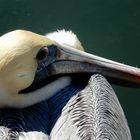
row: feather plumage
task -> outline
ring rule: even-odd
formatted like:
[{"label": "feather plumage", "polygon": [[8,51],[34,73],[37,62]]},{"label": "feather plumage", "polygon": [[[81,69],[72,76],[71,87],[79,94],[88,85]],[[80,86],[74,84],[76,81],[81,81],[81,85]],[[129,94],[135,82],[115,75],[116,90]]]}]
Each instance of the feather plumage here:
[{"label": "feather plumage", "polygon": [[105,139],[116,140],[131,140],[131,136],[125,116],[121,106],[111,86],[110,85],[102,76],[98,75],[94,75],[90,80],[88,84],[85,89],[79,92],[73,97],[68,102],[63,109],[61,115],[53,128],[51,132],[51,140],[101,140]]}]

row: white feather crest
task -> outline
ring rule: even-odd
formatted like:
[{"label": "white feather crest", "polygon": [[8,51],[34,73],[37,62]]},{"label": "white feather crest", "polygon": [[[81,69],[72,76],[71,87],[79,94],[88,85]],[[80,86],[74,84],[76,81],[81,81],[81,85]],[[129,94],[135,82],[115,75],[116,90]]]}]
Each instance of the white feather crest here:
[{"label": "white feather crest", "polygon": [[80,50],[84,50],[81,44],[81,43],[76,35],[71,31],[67,31],[63,29],[64,30],[58,30],[54,32],[46,34],[45,36],[50,39],[62,45],[68,45],[72,47]]}]

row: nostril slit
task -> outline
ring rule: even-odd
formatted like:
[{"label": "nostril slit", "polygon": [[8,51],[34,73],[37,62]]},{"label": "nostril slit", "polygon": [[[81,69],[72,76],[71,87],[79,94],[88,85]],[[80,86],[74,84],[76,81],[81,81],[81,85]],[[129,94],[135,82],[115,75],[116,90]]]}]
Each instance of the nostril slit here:
[{"label": "nostril slit", "polygon": [[42,47],[44,48],[41,48],[37,54],[36,58],[38,61],[42,60],[47,57],[48,53],[48,48],[46,47]]}]

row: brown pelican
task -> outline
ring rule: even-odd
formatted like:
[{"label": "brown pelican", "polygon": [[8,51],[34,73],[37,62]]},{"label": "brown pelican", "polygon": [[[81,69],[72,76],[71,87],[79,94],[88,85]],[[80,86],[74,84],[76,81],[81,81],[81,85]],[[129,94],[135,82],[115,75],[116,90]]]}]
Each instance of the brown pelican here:
[{"label": "brown pelican", "polygon": [[[84,52],[80,42],[72,32],[59,31],[51,34],[47,34],[47,37],[30,32],[21,30],[16,30],[0,37],[0,117],[0,139],[4,140],[7,139],[16,139],[23,140],[27,139],[68,140],[99,140],[103,139],[118,140],[131,140],[131,135],[123,111],[115,94],[109,83],[105,80],[104,76],[110,81],[117,84],[124,85],[138,86],[140,83],[140,69],[122,64],[96,56]],[[88,80],[92,74],[98,74],[93,76]],[[81,75],[86,79],[81,80]],[[99,74],[103,75],[103,76],[98,75]]]}]

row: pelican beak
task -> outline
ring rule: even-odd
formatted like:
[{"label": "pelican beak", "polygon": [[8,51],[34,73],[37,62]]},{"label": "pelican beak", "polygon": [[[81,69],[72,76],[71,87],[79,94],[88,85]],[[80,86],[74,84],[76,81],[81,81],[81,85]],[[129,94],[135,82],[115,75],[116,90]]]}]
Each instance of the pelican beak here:
[{"label": "pelican beak", "polygon": [[105,76],[111,83],[128,86],[136,87],[140,85],[140,69],[130,66],[126,65],[103,58],[84,52],[70,47],[70,46],[65,45],[65,46],[56,45],[52,45],[50,46],[44,47],[40,50],[44,50],[47,52],[47,56],[45,59],[38,61],[38,67],[36,72],[35,81],[41,81],[42,79],[50,77],[54,75],[66,74],[79,73],[87,73],[92,74],[97,73]]}]

